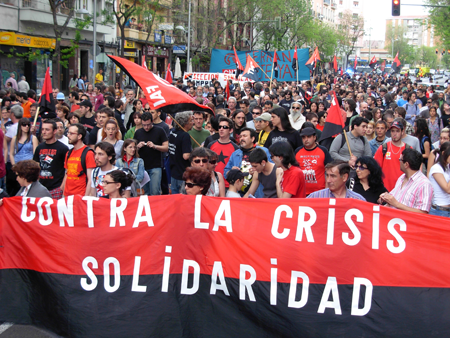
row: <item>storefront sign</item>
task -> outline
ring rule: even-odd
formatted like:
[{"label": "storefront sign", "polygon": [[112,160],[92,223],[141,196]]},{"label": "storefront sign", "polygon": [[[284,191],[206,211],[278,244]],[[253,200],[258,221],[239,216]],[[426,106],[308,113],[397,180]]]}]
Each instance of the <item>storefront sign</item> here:
[{"label": "storefront sign", "polygon": [[0,32],[0,44],[28,47],[36,48],[53,49],[55,48],[56,40],[47,38],[30,36],[25,35],[17,34],[13,32]]},{"label": "storefront sign", "polygon": [[151,46],[147,46],[147,52],[145,47],[144,45],[143,50],[143,54],[149,56],[154,56],[162,58],[168,58],[169,56],[169,51],[167,48],[161,47]]},{"label": "storefront sign", "polygon": [[135,48],[136,48],[135,42],[133,41],[131,41],[125,40],[124,48],[130,48],[128,49]]},{"label": "storefront sign", "polygon": [[129,57],[137,57],[137,53],[135,52],[124,52],[124,56]]},{"label": "storefront sign", "polygon": [[161,43],[162,39],[161,41],[161,32],[159,31],[155,31],[154,36],[155,34],[154,41],[157,42]]},{"label": "storefront sign", "polygon": [[165,35],[164,42],[166,44],[172,44],[172,36],[168,35]]},{"label": "storefront sign", "polygon": [[184,45],[174,45],[173,48],[173,53],[176,54],[185,54],[186,48],[186,46]]}]

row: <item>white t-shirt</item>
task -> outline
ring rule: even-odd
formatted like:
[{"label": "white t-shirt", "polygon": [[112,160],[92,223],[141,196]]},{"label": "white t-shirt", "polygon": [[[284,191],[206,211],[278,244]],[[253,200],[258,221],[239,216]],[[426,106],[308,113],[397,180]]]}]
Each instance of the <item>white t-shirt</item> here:
[{"label": "white t-shirt", "polygon": [[228,190],[226,194],[226,197],[233,198],[241,198],[240,194],[236,192],[231,192],[233,191]]},{"label": "white t-shirt", "polygon": [[444,171],[442,167],[438,162],[431,167],[429,177],[431,183],[433,188],[433,193],[434,191],[432,202],[434,205],[441,206],[450,205],[450,195],[441,188],[435,179],[433,175],[435,173],[439,174],[443,174],[447,183],[450,179],[450,170],[448,169]]},{"label": "white t-shirt", "polygon": [[59,139],[57,139],[57,140],[65,145],[70,149],[72,149],[74,146],[70,144],[69,145],[68,138],[64,135]]},{"label": "white t-shirt", "polygon": [[114,166],[111,170],[104,171],[100,168],[96,177],[94,179],[94,174],[95,174],[97,170],[96,169],[98,168],[94,168],[92,172],[91,183],[91,187],[96,189],[97,194],[97,198],[105,195],[103,191],[103,180],[106,174],[117,169],[119,169],[118,168]]}]

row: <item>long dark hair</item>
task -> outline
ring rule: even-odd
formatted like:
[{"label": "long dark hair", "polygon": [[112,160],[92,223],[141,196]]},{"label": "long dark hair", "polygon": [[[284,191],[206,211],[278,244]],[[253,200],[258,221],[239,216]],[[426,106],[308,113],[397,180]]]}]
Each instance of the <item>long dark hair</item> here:
[{"label": "long dark hair", "polygon": [[438,161],[441,166],[444,170],[444,172],[447,168],[447,160],[450,155],[450,142],[444,142],[441,146],[438,151],[439,152],[439,156]]},{"label": "long dark hair", "polygon": [[361,165],[365,164],[367,167],[370,173],[368,177],[368,179],[369,187],[373,187],[382,186],[383,184],[382,179],[384,175],[380,166],[377,161],[373,158],[368,156],[362,156],[357,159],[356,163],[360,163]]},{"label": "long dark hair", "polygon": [[[292,127],[290,122],[289,119],[288,114],[285,109],[281,107],[277,107],[270,110],[269,113],[277,115],[280,118],[282,127],[285,130],[283,131],[292,132],[296,132],[296,130]],[[277,130],[279,129],[277,127],[273,127]]]},{"label": "long dark hair", "polygon": [[419,118],[415,120],[415,123],[417,128],[415,134],[415,135],[419,140],[420,142],[424,135],[425,136],[430,137],[430,134],[427,122],[426,120],[422,118]]},{"label": "long dark hair", "polygon": [[[282,163],[281,161],[282,165],[286,168],[289,168],[289,165],[297,166],[298,168],[299,164],[295,158],[295,156],[291,145],[287,142],[280,141],[282,142],[277,142],[271,145],[269,149],[271,156],[279,156],[283,158]],[[284,111],[284,108],[280,108],[283,109]]]},{"label": "long dark hair", "polygon": [[15,143],[15,148],[17,153],[18,147],[18,145],[19,141],[22,136],[22,128],[21,130],[22,124],[28,124],[30,127],[29,132],[28,130],[27,138],[25,143],[28,143],[30,140],[32,136],[31,129],[31,123],[29,119],[27,118],[21,118],[19,121],[17,131]]}]

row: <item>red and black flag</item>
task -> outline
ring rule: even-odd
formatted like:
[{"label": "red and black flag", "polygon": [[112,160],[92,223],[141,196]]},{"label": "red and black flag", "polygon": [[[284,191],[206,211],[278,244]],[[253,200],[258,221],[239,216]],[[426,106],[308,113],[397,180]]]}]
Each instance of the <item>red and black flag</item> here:
[{"label": "red and black flag", "polygon": [[230,92],[230,87],[229,82],[227,79],[226,84],[224,92],[226,101],[228,101],[228,99],[229,99],[231,95]]},{"label": "red and black flag", "polygon": [[48,66],[46,73],[39,101],[39,114],[43,120],[44,119],[56,118],[56,114],[55,101],[53,97],[52,83],[51,81],[49,68]]},{"label": "red and black flag", "polygon": [[333,95],[330,108],[328,110],[326,121],[323,129],[321,137],[319,141],[319,144],[329,149],[334,138],[338,135],[342,133],[345,126],[337,98],[335,92],[333,92]]},{"label": "red and black flag", "polygon": [[371,60],[370,61],[369,65],[372,69],[376,69],[378,65],[378,59],[377,61],[376,56],[373,56]]},{"label": "red and black flag", "polygon": [[398,51],[393,61],[391,68],[393,71],[393,73],[397,73],[400,72],[401,68],[401,63],[398,57],[398,53],[399,55]]},{"label": "red and black flag", "polygon": [[170,67],[170,63],[168,63],[168,65],[166,73],[165,80],[170,84],[172,84],[173,83],[172,74]]},{"label": "red and black flag", "polygon": [[295,47],[292,63],[292,69],[295,71],[297,71],[298,67],[298,59],[297,50],[297,46],[295,46]]},{"label": "red and black flag", "polygon": [[236,80],[237,80],[239,76],[244,70],[244,69],[238,57],[235,47],[233,46],[235,61],[236,69],[235,76]]},{"label": "red and black flag", "polygon": [[108,55],[118,67],[119,67],[143,89],[146,98],[149,104],[151,109],[160,109],[164,112],[170,114],[175,114],[181,111],[203,111],[214,114],[209,107],[200,104],[185,92],[180,90],[152,72],[144,69],[139,65],[126,59],[116,56]]},{"label": "red and black flag", "polygon": [[356,69],[358,61],[358,57],[356,54],[354,62],[354,69],[356,72]]},{"label": "red and black flag", "polygon": [[383,60],[383,61],[381,64],[380,69],[383,73],[385,71],[386,61],[387,60]]},{"label": "red and black flag", "polygon": [[[284,199],[220,199],[199,195],[144,196],[126,199],[84,199],[78,195],[61,199],[17,197],[4,199],[0,219],[0,323],[35,324],[63,337],[303,337],[448,337],[450,309],[450,249],[450,234],[446,218],[408,212],[353,199],[338,198]],[[251,217],[241,216],[258,207]]]},{"label": "red and black flag", "polygon": [[246,66],[242,76],[255,81],[258,81],[260,77],[258,71],[260,67],[252,57],[248,54],[247,53]]},{"label": "red and black flag", "polygon": [[273,62],[273,66],[274,74],[275,78],[278,78],[279,70],[278,63],[277,52],[275,49],[274,53]]},{"label": "red and black flag", "polygon": [[315,68],[317,64],[317,62],[321,60],[320,57],[318,49],[318,47],[316,47],[316,48],[311,56],[305,64],[310,70],[311,72],[314,71]]},{"label": "red and black flag", "polygon": [[333,60],[333,67],[335,72],[339,71],[338,70],[337,59],[336,55],[334,55]]}]

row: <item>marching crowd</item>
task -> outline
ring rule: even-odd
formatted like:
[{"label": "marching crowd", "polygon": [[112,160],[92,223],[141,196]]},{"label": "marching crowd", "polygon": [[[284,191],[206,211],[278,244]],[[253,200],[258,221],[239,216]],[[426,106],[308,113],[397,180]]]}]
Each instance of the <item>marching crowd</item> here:
[{"label": "marching crowd", "polygon": [[[34,90],[20,91],[11,87],[0,91],[1,107],[0,141],[3,145],[0,163],[0,199],[10,196],[51,197],[56,199],[75,194],[111,198],[124,198],[142,195],[179,194],[246,198],[353,198],[409,211],[450,217],[450,85],[443,93],[435,93],[433,86],[425,87],[419,82],[413,82],[407,77],[391,75],[387,78],[372,74],[351,77],[324,75],[300,82],[229,82],[224,89],[217,80],[210,86],[197,86],[189,80],[186,86],[180,78],[173,84],[201,104],[208,106],[214,114],[198,111],[181,111],[172,116],[151,107],[142,91],[118,82],[113,86],[105,86],[100,72],[96,77],[96,84],[89,84],[84,77],[71,81],[68,98],[55,87],[53,93],[57,114],[39,113],[34,126],[38,105]],[[345,124],[345,132],[330,136],[326,125],[336,121],[336,113]],[[332,105],[336,96],[338,106]]]}]

